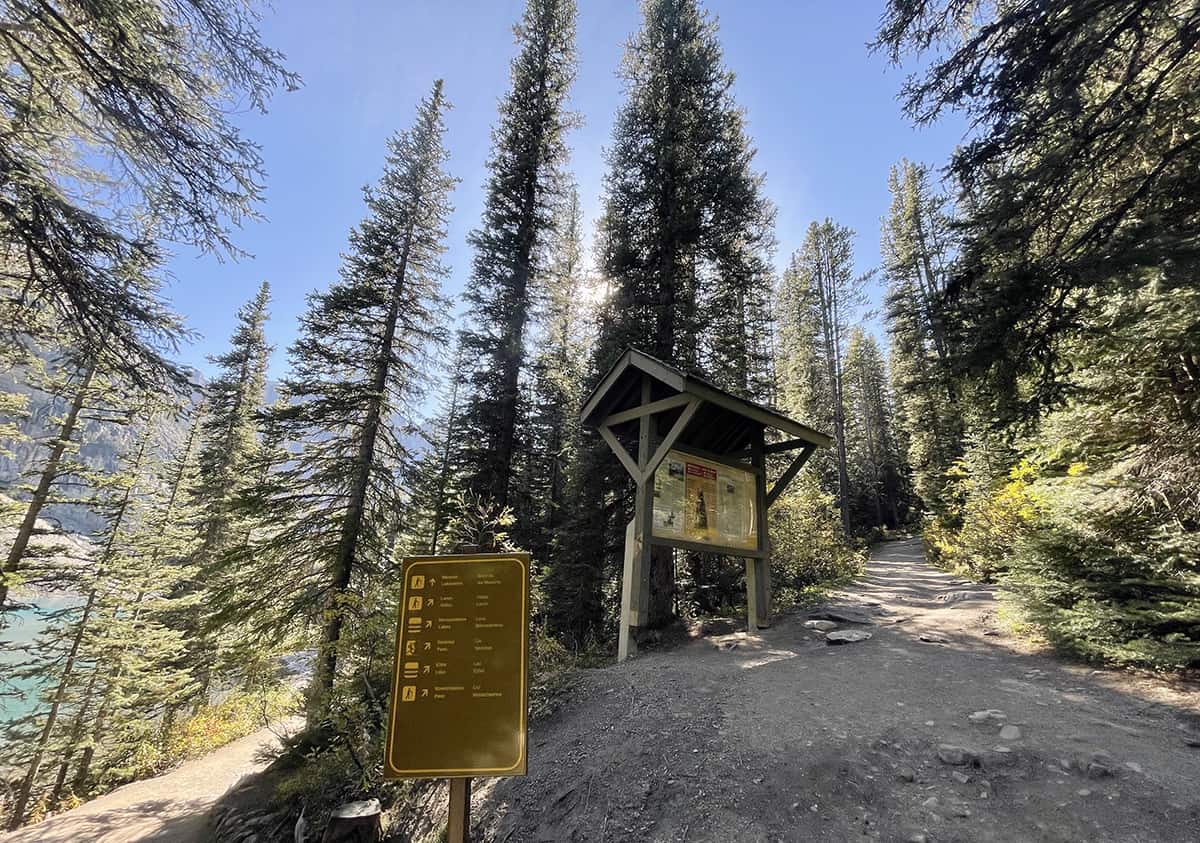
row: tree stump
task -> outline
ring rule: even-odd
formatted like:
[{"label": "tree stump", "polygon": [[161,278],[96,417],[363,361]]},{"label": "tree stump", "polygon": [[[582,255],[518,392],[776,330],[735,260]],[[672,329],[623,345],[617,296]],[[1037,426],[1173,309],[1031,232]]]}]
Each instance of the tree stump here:
[{"label": "tree stump", "polygon": [[321,843],[378,843],[382,838],[381,819],[382,812],[380,802],[376,799],[344,803],[333,811]]}]

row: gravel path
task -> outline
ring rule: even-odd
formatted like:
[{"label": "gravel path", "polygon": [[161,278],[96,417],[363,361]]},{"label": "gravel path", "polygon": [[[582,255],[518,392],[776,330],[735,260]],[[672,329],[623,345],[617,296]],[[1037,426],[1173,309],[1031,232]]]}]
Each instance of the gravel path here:
[{"label": "gravel path", "polygon": [[[530,732],[530,776],[478,783],[475,810],[477,840],[514,841],[983,841],[1089,841],[1114,843],[1200,841],[1200,736],[1200,696],[1195,689],[1064,662],[1005,636],[996,624],[993,590],[953,579],[925,564],[919,539],[877,546],[864,578],[817,609],[782,618],[769,630],[701,639],[678,649],[644,655],[624,665],[587,672],[565,710]],[[805,625],[827,611],[864,622],[835,621],[839,630],[870,632],[870,639],[831,647],[821,631]]]},{"label": "gravel path", "polygon": [[83,841],[102,841],[106,843],[133,843],[137,841],[160,841],[174,843],[197,843],[208,839],[208,812],[221,795],[245,775],[258,771],[266,765],[261,756],[278,745],[277,732],[298,728],[301,720],[294,719],[235,741],[202,758],[191,761],[164,775],[132,783],[41,823],[10,834],[0,834],[0,843],[79,843]]}]

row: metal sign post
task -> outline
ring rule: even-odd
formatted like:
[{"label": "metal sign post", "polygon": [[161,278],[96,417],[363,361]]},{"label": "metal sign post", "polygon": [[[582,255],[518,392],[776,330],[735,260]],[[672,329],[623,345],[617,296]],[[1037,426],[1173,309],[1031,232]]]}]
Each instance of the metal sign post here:
[{"label": "metal sign post", "polygon": [[518,776],[526,774],[529,592],[529,554],[501,553],[408,558],[403,561],[403,584],[396,642],[396,655],[384,763],[385,778],[448,778],[450,787],[449,840],[453,843],[468,840],[470,824],[470,776]]}]

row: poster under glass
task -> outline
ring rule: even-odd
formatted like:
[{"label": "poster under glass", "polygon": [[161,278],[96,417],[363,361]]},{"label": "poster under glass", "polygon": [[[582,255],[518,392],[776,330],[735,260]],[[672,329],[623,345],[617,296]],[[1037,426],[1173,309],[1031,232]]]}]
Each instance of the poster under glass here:
[{"label": "poster under glass", "polygon": [[758,548],[755,476],[752,472],[672,450],[655,472],[653,516],[653,535],[658,538],[682,540],[722,547],[753,550]]}]

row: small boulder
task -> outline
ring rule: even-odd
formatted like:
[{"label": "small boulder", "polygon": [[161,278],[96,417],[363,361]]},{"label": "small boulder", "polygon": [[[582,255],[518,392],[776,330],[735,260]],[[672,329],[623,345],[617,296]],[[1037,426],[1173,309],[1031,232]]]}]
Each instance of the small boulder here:
[{"label": "small boulder", "polygon": [[834,621],[817,619],[815,620],[808,620],[804,622],[803,626],[808,629],[817,630],[823,632],[831,631],[837,629],[837,625]]},{"label": "small boulder", "polygon": [[992,721],[1003,721],[1007,719],[1007,715],[1003,711],[995,709],[988,709],[986,710],[979,710],[968,715],[968,719],[972,722],[977,723],[986,723]]},{"label": "small boulder", "polygon": [[911,768],[905,767],[901,767],[896,772],[896,776],[898,780],[906,782],[914,782],[916,778],[915,772]]},{"label": "small boulder", "polygon": [[1118,764],[1110,753],[1103,751],[1098,751],[1091,754],[1086,762],[1080,764],[1089,778],[1095,779],[1109,777],[1115,775]]},{"label": "small boulder", "polygon": [[951,774],[951,778],[959,784],[966,784],[971,781],[971,777],[963,772],[955,770]]},{"label": "small boulder", "polygon": [[839,630],[826,633],[825,638],[827,643],[833,645],[839,645],[864,641],[871,638],[872,634],[867,632],[854,630]]},{"label": "small boulder", "polygon": [[849,623],[865,625],[869,625],[873,623],[872,619],[866,614],[849,610],[825,610],[813,613],[810,617],[844,623]]},{"label": "small boulder", "polygon": [[920,641],[928,643],[943,644],[949,643],[947,637],[932,633],[921,633],[918,637]]},{"label": "small boulder", "polygon": [[1021,740],[1022,735],[1021,728],[1011,724],[1003,726],[1000,730],[999,734],[1000,740],[1009,741]]},{"label": "small boulder", "polygon": [[937,753],[939,760],[948,765],[957,766],[973,765],[977,762],[978,756],[973,752],[960,746],[948,744],[942,744],[938,746]]}]

